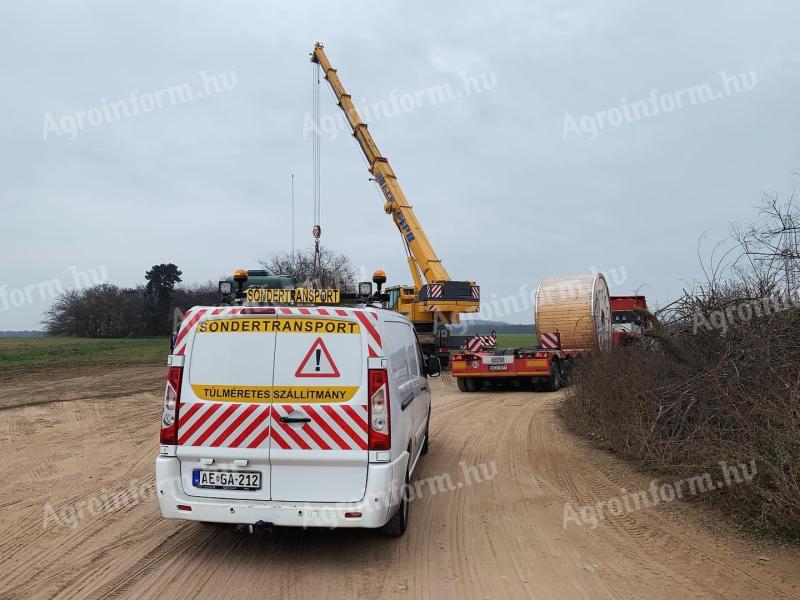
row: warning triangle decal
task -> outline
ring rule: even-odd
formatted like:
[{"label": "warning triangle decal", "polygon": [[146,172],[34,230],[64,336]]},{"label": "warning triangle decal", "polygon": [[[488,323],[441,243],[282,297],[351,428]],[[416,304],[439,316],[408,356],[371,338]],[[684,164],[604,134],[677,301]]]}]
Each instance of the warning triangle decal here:
[{"label": "warning triangle decal", "polygon": [[331,356],[329,351],[322,338],[317,338],[301,362],[295,373],[295,377],[324,377],[331,378],[340,377],[340,373]]}]

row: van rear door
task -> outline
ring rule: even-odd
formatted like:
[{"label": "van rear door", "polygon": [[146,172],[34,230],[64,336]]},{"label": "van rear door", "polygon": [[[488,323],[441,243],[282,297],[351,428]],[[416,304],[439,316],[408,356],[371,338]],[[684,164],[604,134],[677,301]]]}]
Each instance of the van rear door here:
[{"label": "van rear door", "polygon": [[329,309],[279,308],[279,325],[276,336],[273,397],[273,427],[270,437],[271,488],[272,499],[278,501],[345,502],[360,500],[365,492],[368,465],[367,434],[367,347],[365,327],[375,327],[368,317],[357,309]]},{"label": "van rear door", "polygon": [[270,494],[269,438],[270,430],[271,392],[276,335],[268,324],[275,316],[233,316],[220,308],[207,311],[188,335],[179,418],[177,456],[180,460],[183,489],[190,496],[234,499],[269,500]]}]

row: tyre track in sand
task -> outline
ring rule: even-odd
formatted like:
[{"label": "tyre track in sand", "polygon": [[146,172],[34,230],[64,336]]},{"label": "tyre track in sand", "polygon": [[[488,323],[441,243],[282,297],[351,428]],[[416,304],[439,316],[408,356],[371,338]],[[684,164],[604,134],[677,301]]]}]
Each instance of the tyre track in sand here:
[{"label": "tyre track in sand", "polygon": [[[277,529],[272,535],[248,536],[229,528],[160,519],[156,500],[149,498],[98,515],[84,515],[74,528],[54,523],[42,527],[47,502],[59,511],[108,491],[152,483],[164,368],[138,366],[75,376],[16,380],[0,392],[0,447],[4,455],[0,501],[1,598],[245,598],[265,596],[292,599],[341,598],[531,598],[558,599],[799,597],[798,550],[756,544],[727,531],[712,533],[700,521],[693,506],[678,502],[604,520],[598,527],[562,525],[564,503],[578,507],[615,497],[621,490],[646,489],[650,479],[565,432],[553,411],[561,395],[491,391],[461,394],[453,382],[435,381],[430,451],[415,476],[421,492],[412,504],[410,530],[400,539],[385,538],[373,531]],[[430,478],[448,475],[454,489],[438,489]],[[482,481],[467,480],[463,467],[477,467]]]}]

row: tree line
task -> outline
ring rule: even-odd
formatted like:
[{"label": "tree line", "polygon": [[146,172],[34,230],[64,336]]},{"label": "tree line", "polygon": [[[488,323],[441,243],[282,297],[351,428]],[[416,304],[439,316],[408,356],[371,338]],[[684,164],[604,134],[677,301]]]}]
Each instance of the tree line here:
[{"label": "tree line", "polygon": [[59,295],[45,315],[43,322],[46,334],[100,338],[152,336],[170,335],[173,331],[176,311],[182,311],[196,305],[216,304],[219,299],[216,282],[180,286],[182,273],[174,263],[166,263],[152,266],[145,274],[145,283],[132,287],[123,287],[106,283],[82,289],[69,290]]},{"label": "tree line", "polygon": [[[218,282],[182,285],[182,271],[172,262],[152,266],[145,274],[145,282],[133,287],[123,287],[107,283],[81,289],[69,290],[59,295],[43,319],[45,334],[99,338],[154,336],[171,335],[179,323],[183,312],[194,306],[219,304]],[[318,257],[313,248],[298,250],[294,253],[280,252],[274,253],[259,261],[268,272],[293,277],[297,284],[305,287],[354,289],[356,272],[347,256],[322,247]]]}]

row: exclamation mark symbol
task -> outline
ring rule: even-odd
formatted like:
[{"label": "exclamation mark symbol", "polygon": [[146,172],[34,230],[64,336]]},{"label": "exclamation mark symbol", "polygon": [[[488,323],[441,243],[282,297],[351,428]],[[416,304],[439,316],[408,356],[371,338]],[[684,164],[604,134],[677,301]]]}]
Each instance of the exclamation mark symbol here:
[{"label": "exclamation mark symbol", "polygon": [[321,350],[321,349],[317,348],[315,352],[316,358],[316,364],[315,371],[318,372],[320,371]]}]

